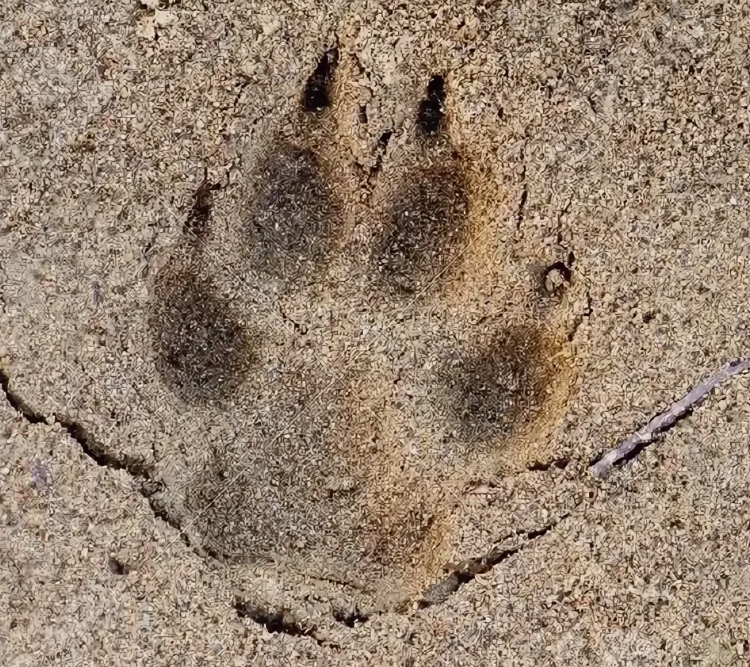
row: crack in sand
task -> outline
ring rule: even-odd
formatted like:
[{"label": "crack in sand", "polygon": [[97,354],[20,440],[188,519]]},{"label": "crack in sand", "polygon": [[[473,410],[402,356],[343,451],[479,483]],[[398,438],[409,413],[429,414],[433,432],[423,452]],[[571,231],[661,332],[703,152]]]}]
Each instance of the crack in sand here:
[{"label": "crack in sand", "polygon": [[300,620],[292,610],[286,608],[264,607],[246,599],[235,597],[232,606],[240,618],[247,618],[263,627],[270,633],[281,633],[296,637],[308,637],[316,641],[318,645],[324,645],[334,649],[341,648],[335,643],[331,642],[322,635],[314,624],[308,620]]},{"label": "crack in sand", "polygon": [[[444,602],[464,585],[474,580],[477,576],[488,572],[496,566],[524,550],[535,541],[545,536],[571,515],[572,511],[563,514],[556,520],[541,527],[527,532],[521,532],[523,541],[515,546],[503,548],[502,544],[493,546],[484,556],[467,559],[451,570],[445,577],[434,584],[427,589],[417,604],[421,610]],[[510,537],[502,541],[506,544]]]},{"label": "crack in sand", "polygon": [[56,413],[46,416],[32,408],[24,399],[10,389],[10,377],[4,370],[0,369],[0,384],[8,402],[30,424],[45,424],[50,425],[57,423],[65,430],[72,439],[76,441],[86,455],[100,466],[110,468],[114,470],[123,470],[136,479],[152,481],[153,467],[141,459],[125,454],[116,455],[106,451],[102,445],[96,441],[88,430],[82,424],[63,415]]},{"label": "crack in sand", "polygon": [[[114,454],[108,451],[93,436],[87,428],[78,422],[58,413],[47,416],[36,410],[22,397],[10,388],[10,377],[4,369],[0,369],[0,385],[10,406],[32,425],[44,424],[49,425],[58,424],[79,446],[84,454],[99,466],[115,470],[123,470],[132,478],[139,482],[137,488],[140,494],[148,501],[149,507],[154,516],[160,519],[179,532],[184,543],[201,555],[206,555],[193,546],[188,537],[182,530],[179,520],[170,514],[156,495],[165,490],[163,482],[154,478],[153,466],[142,459],[125,454]],[[209,553],[215,559],[217,555]]]}]

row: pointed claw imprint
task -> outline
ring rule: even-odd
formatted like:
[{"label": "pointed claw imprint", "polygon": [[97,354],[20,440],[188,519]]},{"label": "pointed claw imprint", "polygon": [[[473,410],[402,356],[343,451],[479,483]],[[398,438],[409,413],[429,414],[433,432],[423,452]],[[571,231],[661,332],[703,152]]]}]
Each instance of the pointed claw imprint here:
[{"label": "pointed claw imprint", "polygon": [[319,62],[313,74],[309,77],[303,90],[301,106],[304,113],[316,113],[328,108],[331,104],[330,91],[333,75],[339,59],[338,49],[334,47],[326,52]]},{"label": "pointed claw imprint", "polygon": [[434,136],[439,134],[442,128],[444,117],[444,111],[446,95],[444,85],[444,77],[437,75],[431,78],[428,84],[426,96],[420,103],[417,116],[417,134],[420,136]]}]

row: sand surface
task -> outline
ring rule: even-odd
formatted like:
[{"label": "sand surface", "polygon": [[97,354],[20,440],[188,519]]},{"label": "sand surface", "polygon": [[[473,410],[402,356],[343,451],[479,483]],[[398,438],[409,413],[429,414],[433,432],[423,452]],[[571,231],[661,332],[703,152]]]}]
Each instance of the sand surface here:
[{"label": "sand surface", "polygon": [[0,12],[0,381],[0,660],[1,664],[454,665],[627,665],[750,664],[749,376],[738,375],[606,481],[593,479],[588,465],[731,359],[749,356],[750,10],[740,3],[467,3],[141,1],[109,2],[11,3]]}]

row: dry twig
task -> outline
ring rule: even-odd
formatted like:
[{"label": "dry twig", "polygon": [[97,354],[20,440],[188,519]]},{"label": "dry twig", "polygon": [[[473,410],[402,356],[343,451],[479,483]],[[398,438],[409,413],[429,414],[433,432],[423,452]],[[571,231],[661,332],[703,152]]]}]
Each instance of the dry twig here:
[{"label": "dry twig", "polygon": [[699,403],[715,388],[734,376],[750,370],[750,358],[733,360],[723,366],[718,372],[696,385],[682,398],[673,404],[669,408],[652,419],[644,426],[590,467],[590,471],[593,476],[600,478],[606,477],[616,465],[635,455],[646,445],[652,442],[656,437],[670,428],[694,408]]}]

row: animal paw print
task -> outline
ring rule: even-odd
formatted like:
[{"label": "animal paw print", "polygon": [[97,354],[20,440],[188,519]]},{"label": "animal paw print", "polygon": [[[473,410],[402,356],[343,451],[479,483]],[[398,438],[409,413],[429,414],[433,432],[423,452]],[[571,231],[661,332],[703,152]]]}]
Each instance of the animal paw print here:
[{"label": "animal paw print", "polygon": [[255,153],[234,198],[242,214],[223,226],[210,211],[214,187],[206,181],[199,187],[179,245],[155,279],[149,320],[156,368],[164,384],[183,406],[205,416],[206,433],[193,439],[192,473],[175,484],[176,505],[207,550],[235,562],[281,559],[316,576],[368,591],[379,605],[395,605],[425,589],[460,547],[460,528],[466,512],[459,496],[467,484],[516,461],[526,465],[563,414],[573,381],[560,286],[543,298],[532,280],[521,299],[516,286],[507,287],[492,252],[503,236],[487,203],[485,173],[453,139],[449,92],[441,74],[429,78],[411,121],[398,131],[386,128],[372,147],[370,169],[356,166],[350,156],[352,105],[348,94],[351,72],[337,48],[326,52],[304,86],[296,112]]}]

